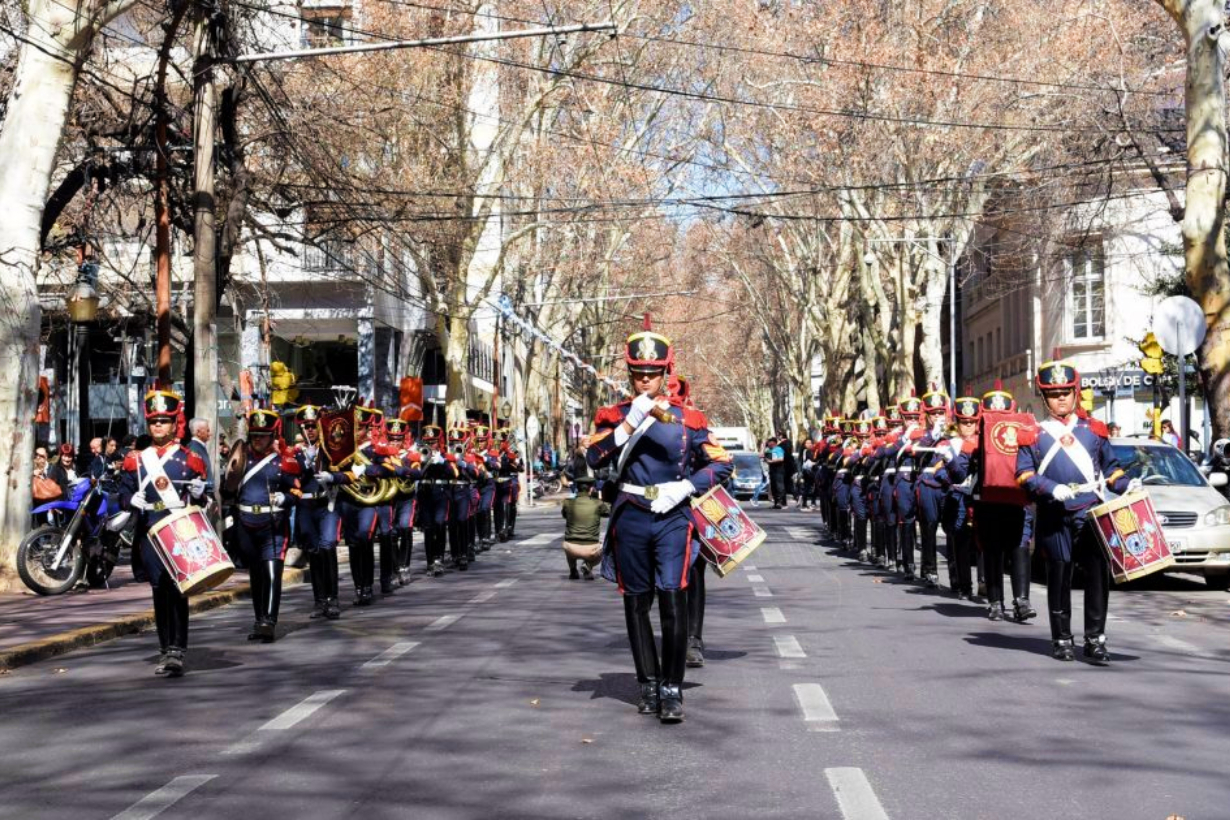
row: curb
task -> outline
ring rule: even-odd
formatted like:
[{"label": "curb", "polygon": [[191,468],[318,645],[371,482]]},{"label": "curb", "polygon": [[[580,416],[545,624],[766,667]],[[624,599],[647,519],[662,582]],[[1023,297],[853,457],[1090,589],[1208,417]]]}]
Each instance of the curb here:
[{"label": "curb", "polygon": [[[154,623],[153,609],[142,610],[104,623],[78,628],[0,651],[0,670],[10,670],[61,655],[77,649],[102,643],[125,635],[138,633],[152,627]],[[251,590],[249,584],[239,584],[230,589],[208,593],[190,598],[189,613],[199,613],[222,607],[239,600],[250,597]],[[307,569],[287,568],[283,574],[283,586],[293,586],[303,583],[308,576]]]}]

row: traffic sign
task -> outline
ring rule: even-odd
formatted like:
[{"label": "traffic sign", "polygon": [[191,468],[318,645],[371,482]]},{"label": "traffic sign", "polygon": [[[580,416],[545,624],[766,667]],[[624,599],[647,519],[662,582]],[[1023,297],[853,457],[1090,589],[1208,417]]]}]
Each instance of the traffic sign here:
[{"label": "traffic sign", "polygon": [[531,441],[536,439],[540,431],[540,423],[536,415],[530,415],[526,421],[526,432],[528,437]]},{"label": "traffic sign", "polygon": [[1176,356],[1185,356],[1195,352],[1199,348],[1205,337],[1207,329],[1206,317],[1199,304],[1188,297],[1179,295],[1167,298],[1161,302],[1155,315],[1153,331],[1166,352]]}]

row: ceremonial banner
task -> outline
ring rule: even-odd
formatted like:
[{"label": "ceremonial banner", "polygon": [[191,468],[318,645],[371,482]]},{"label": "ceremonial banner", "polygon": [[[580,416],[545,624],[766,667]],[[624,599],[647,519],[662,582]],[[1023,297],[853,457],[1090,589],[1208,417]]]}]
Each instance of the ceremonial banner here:
[{"label": "ceremonial banner", "polygon": [[693,520],[702,545],[701,556],[712,564],[719,575],[723,577],[729,574],[765,540],[766,534],[755,522],[751,520],[724,488],[720,485],[714,487],[702,496],[691,499]]},{"label": "ceremonial banner", "polygon": [[1028,503],[1026,492],[1016,481],[1016,467],[1020,430],[1036,428],[1037,422],[1033,415],[1028,413],[1004,412],[984,410],[982,414],[979,437],[981,455],[979,500],[990,503],[1002,503],[1023,506]]},{"label": "ceremonial banner", "polygon": [[416,377],[406,377],[401,379],[399,386],[399,418],[408,421],[422,421],[424,417],[423,412],[423,379]]},{"label": "ceremonial banner", "polygon": [[1104,504],[1090,508],[1090,517],[1108,557],[1112,576],[1118,584],[1140,578],[1173,566],[1175,562],[1155,513],[1150,497],[1143,490],[1135,490]]},{"label": "ceremonial banner", "polygon": [[352,461],[356,453],[355,421],[354,405],[342,410],[325,411],[321,413],[319,434],[322,446],[333,470],[342,470]]}]

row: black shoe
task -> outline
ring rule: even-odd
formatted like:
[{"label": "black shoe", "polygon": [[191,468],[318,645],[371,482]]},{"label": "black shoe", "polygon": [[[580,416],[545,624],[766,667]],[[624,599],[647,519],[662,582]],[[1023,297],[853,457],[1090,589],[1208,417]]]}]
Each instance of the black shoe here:
[{"label": "black shoe", "polygon": [[858,554],[858,560],[862,563],[869,563],[869,554],[865,549]]},{"label": "black shoe", "polygon": [[1005,614],[1001,604],[998,602],[991,602],[988,609],[988,619],[992,621],[1002,621]]},{"label": "black shoe", "polygon": [[431,568],[431,573],[432,577],[441,577],[444,573],[442,562],[438,560],[433,562]]},{"label": "black shoe", "polygon": [[939,585],[938,575],[931,573],[925,574],[925,586],[929,589],[937,589]]},{"label": "black shoe", "polygon": [[248,641],[260,641],[264,643],[271,643],[275,640],[274,623],[263,619],[255,622],[252,631],[248,636]]},{"label": "black shoe", "polygon": [[1052,657],[1058,660],[1066,662],[1075,661],[1074,648],[1071,639],[1062,639],[1053,642]]},{"label": "black shoe", "polygon": [[1110,664],[1111,657],[1106,645],[1106,640],[1104,634],[1093,639],[1087,638],[1085,640],[1083,653],[1085,658],[1095,665],[1106,666]]},{"label": "black shoe", "polygon": [[185,672],[184,663],[184,655],[182,650],[174,649],[169,649],[162,657],[159,664],[156,666],[154,674],[161,677],[179,677],[183,676]]},{"label": "black shoe", "polygon": [[371,606],[374,600],[374,597],[370,588],[360,588],[356,593],[353,603],[354,607],[364,607]]},{"label": "black shoe", "polygon": [[393,578],[381,578],[380,583],[381,594],[385,596],[394,594],[395,589]]},{"label": "black shoe", "polygon": [[688,646],[685,659],[686,666],[690,668],[699,668],[704,666],[705,659],[703,653],[704,646],[703,642],[700,638],[690,637],[688,641]]},{"label": "black shoe", "polygon": [[1024,622],[1037,616],[1037,612],[1026,598],[1019,598],[1014,601],[1014,619],[1019,622]]},{"label": "black shoe", "polygon": [[969,593],[964,591],[959,591],[957,594],[957,600],[962,601],[969,601],[971,597]]},{"label": "black shoe", "polygon": [[638,704],[638,713],[648,715],[657,715],[660,710],[660,697],[659,684],[656,680],[640,683],[640,700]]},{"label": "black shoe", "polygon": [[591,581],[595,580],[595,576],[590,568],[587,565],[582,567],[581,571],[583,579],[587,581]]},{"label": "black shoe", "polygon": [[326,602],[324,613],[324,617],[328,620],[336,620],[340,618],[340,605],[338,599],[334,598],[329,598]]},{"label": "black shoe", "polygon": [[581,576],[577,570],[573,569],[574,570],[570,570],[568,578],[571,580],[579,580]]},{"label": "black shoe", "polygon": [[468,559],[463,558],[458,561],[457,565],[458,571],[467,571],[469,564]]},{"label": "black shoe", "polygon": [[258,641],[262,639],[262,633],[261,628],[262,622],[258,620],[254,622],[251,630],[247,637],[247,641]]},{"label": "black shoe", "polygon": [[310,615],[310,619],[318,619],[326,616],[327,603],[325,599],[315,599],[313,610]]},{"label": "black shoe", "polygon": [[683,700],[680,684],[663,684],[660,688],[660,695],[661,703],[659,716],[661,723],[678,723],[684,720]]},{"label": "black shoe", "polygon": [[912,569],[908,568],[903,571],[903,580],[908,581],[915,581],[915,575]]}]

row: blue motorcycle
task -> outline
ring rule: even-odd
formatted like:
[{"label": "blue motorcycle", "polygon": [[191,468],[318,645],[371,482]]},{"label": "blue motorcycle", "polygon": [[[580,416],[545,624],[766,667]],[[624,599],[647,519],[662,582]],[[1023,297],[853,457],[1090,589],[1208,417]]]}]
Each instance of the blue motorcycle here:
[{"label": "blue motorcycle", "polygon": [[19,575],[28,587],[40,595],[58,595],[70,590],[84,577],[91,589],[105,588],[118,559],[122,546],[131,540],[131,535],[124,539],[130,513],[119,510],[114,498],[117,477],[112,473],[100,479],[81,478],[70,486],[68,499],[52,501],[37,507],[31,512],[57,522],[67,518],[67,525],[49,524],[36,528],[23,539],[18,548],[17,567]]}]

